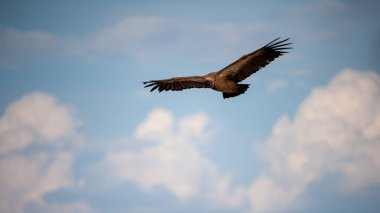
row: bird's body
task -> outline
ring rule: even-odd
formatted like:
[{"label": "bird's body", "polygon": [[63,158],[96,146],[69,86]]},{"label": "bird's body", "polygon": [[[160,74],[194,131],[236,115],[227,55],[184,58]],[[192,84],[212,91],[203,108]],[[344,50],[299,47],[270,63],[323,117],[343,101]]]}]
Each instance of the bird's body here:
[{"label": "bird's body", "polygon": [[234,81],[230,79],[226,76],[220,73],[216,72],[212,72],[203,77],[208,80],[210,85],[211,85],[210,88],[219,92],[223,93],[224,98],[227,98],[227,94],[231,94],[228,96],[233,97],[239,95],[245,92],[248,88],[248,84],[238,84]]},{"label": "bird's body", "polygon": [[253,52],[243,56],[239,59],[218,72],[212,72],[204,76],[177,77],[161,80],[154,80],[143,83],[148,85],[144,87],[152,87],[151,92],[156,89],[160,92],[169,90],[176,91],[180,91],[184,89],[197,88],[210,88],[223,93],[223,97],[226,98],[234,97],[244,93],[248,88],[250,84],[240,84],[238,83],[267,65],[276,58],[285,53],[283,50],[290,49],[287,45],[292,43],[283,43],[289,39],[287,39],[277,42],[278,38],[277,39],[269,43],[263,47]]}]

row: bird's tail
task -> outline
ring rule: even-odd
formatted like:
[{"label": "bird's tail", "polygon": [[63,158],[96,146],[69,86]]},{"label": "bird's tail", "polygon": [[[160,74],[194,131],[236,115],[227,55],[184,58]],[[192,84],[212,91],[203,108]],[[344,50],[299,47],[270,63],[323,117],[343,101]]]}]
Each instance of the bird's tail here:
[{"label": "bird's tail", "polygon": [[249,84],[237,84],[238,88],[238,91],[235,93],[223,93],[223,97],[224,99],[227,98],[234,97],[239,95],[245,93],[245,91],[249,88]]}]

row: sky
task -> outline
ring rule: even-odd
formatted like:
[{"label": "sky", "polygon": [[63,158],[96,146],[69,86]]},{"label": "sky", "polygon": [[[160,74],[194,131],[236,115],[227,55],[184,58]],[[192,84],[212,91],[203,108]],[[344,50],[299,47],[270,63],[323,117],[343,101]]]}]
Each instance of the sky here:
[{"label": "sky", "polygon": [[[345,0],[295,1],[196,1],[152,1],[94,1],[2,0],[0,4],[0,212],[18,213],[31,212],[247,212],[259,213],[282,212],[380,212],[380,205],[380,79],[380,3],[374,0],[354,1]],[[244,81],[252,86],[244,95],[224,100],[222,94],[212,90],[195,89],[178,92],[151,92],[142,86],[144,81],[181,76],[203,75],[221,69],[240,57],[263,46],[277,37],[290,38],[293,49]]]}]

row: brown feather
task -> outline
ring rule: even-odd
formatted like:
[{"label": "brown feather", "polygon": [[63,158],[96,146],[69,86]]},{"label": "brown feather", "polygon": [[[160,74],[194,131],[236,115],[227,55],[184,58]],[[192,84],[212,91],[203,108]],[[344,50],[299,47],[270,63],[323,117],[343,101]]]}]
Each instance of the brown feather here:
[{"label": "brown feather", "polygon": [[146,82],[144,82],[146,88],[147,87],[152,87],[151,92],[158,88],[158,92],[171,90],[174,91],[180,91],[184,89],[197,88],[210,88],[210,83],[202,76],[192,76],[190,77],[177,77],[168,79],[160,80],[154,80]]},{"label": "brown feather", "polygon": [[263,47],[251,53],[247,54],[243,56],[239,59],[218,72],[219,76],[227,77],[237,83],[243,80],[259,70],[267,65],[275,59],[281,55],[286,52],[280,51],[290,49],[292,48],[288,46],[292,43],[285,43],[288,39],[276,42],[280,38],[277,38]]}]

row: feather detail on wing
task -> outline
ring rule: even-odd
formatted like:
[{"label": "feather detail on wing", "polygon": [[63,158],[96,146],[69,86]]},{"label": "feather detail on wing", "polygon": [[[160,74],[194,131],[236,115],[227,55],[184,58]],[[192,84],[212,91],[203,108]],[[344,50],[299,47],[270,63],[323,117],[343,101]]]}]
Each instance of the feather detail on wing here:
[{"label": "feather detail on wing", "polygon": [[158,89],[159,92],[172,90],[173,91],[180,91],[184,89],[197,88],[210,88],[210,82],[203,77],[201,76],[193,76],[189,77],[177,77],[168,79],[160,80],[155,80],[144,82],[142,83],[146,84],[145,87],[152,87],[150,91],[154,91],[154,90]]},{"label": "feather detail on wing", "polygon": [[281,38],[277,38],[269,43],[263,47],[251,53],[245,55],[240,58],[236,61],[226,67],[218,72],[218,75],[227,77],[237,83],[243,80],[259,70],[264,67],[276,58],[286,53],[286,49],[292,49],[288,46],[292,43],[284,43],[289,40],[289,38],[284,40],[278,41]]}]

